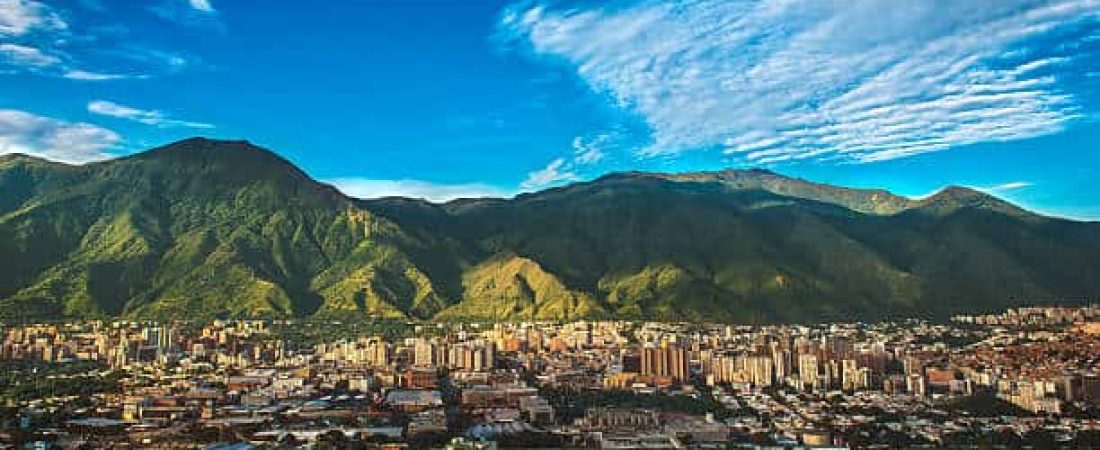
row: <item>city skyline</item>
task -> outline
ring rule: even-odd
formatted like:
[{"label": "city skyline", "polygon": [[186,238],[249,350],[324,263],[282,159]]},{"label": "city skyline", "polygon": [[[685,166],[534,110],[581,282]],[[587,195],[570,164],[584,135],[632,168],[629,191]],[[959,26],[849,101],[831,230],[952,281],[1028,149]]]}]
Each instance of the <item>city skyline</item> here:
[{"label": "city skyline", "polygon": [[1100,197],[1090,188],[1100,162],[1095,152],[1100,8],[1087,0],[999,2],[994,8],[974,3],[900,2],[883,15],[878,3],[734,2],[510,2],[362,4],[300,9],[292,2],[267,2],[261,7],[231,0],[163,0],[140,7],[104,0],[41,1],[5,0],[0,6],[0,153],[22,152],[76,163],[121,156],[194,135],[250,140],[279,152],[315,177],[358,197],[405,195],[441,200],[465,196],[507,196],[626,170],[677,172],[758,167],[829,184],[886,189],[907,196],[925,196],[949,184],[976,187],[1043,213],[1078,219],[1100,219]]},{"label": "city skyline", "polygon": [[[192,322],[79,321],[9,325],[0,336],[0,363],[10,370],[0,381],[0,394],[8,404],[5,439],[16,442],[40,439],[60,447],[139,444],[191,448],[223,445],[296,447],[308,442],[317,448],[493,448],[502,447],[635,448],[705,448],[732,443],[744,446],[889,446],[1092,447],[1100,437],[1095,417],[1100,398],[1100,377],[1094,365],[1100,354],[1100,307],[1021,307],[993,313],[961,314],[937,323],[911,319],[889,322],[752,325],[621,321],[416,323],[372,320],[223,320]],[[56,415],[40,415],[40,406],[94,404],[95,410],[68,408]],[[12,374],[31,372],[29,380]]]},{"label": "city skyline", "polygon": [[0,448],[356,449],[641,448],[1100,448],[1100,126],[1100,0],[350,0],[308,4],[287,0],[0,0]]}]

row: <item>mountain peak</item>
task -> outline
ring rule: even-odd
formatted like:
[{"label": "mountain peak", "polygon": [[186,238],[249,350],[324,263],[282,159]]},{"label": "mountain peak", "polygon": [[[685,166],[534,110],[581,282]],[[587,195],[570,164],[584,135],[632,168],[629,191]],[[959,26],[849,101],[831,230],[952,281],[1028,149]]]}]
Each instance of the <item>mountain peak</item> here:
[{"label": "mountain peak", "polygon": [[203,170],[219,170],[235,176],[248,177],[281,173],[288,173],[297,178],[308,179],[309,177],[294,164],[271,150],[256,145],[246,140],[222,140],[203,137],[192,137],[139,153],[115,160],[119,162],[137,162],[162,164],[171,168],[184,171]]},{"label": "mountain peak", "polygon": [[224,140],[201,137],[191,137],[143,152],[132,156],[140,158],[165,157],[186,158],[198,157],[208,153],[221,152],[218,156],[223,157],[233,157],[231,152],[240,153],[246,153],[286,161],[270,150],[257,146],[246,140]]},{"label": "mountain peak", "polygon": [[973,188],[957,185],[949,185],[938,192],[933,196],[948,199],[953,199],[964,200],[980,198],[989,196]]},{"label": "mountain peak", "polygon": [[317,182],[291,162],[272,151],[243,140],[222,140],[194,137],[121,158],[85,166],[86,170],[97,172],[100,177],[122,180],[148,180],[166,185],[157,188],[162,191],[204,196],[233,195],[246,187],[252,192],[261,193],[269,200],[305,195],[334,202],[341,202],[347,199],[331,186]]},{"label": "mountain peak", "polygon": [[11,153],[0,155],[0,165],[6,165],[19,163],[28,164],[57,165],[64,165],[64,163],[57,162],[36,156],[22,153]]},{"label": "mountain peak", "polygon": [[13,160],[28,159],[38,159],[30,155],[22,153],[8,153],[0,155],[0,162]]},{"label": "mountain peak", "polygon": [[941,204],[959,206],[976,206],[989,200],[996,200],[996,198],[988,194],[972,188],[958,185],[948,185],[930,196],[919,201],[923,204]]},{"label": "mountain peak", "polygon": [[930,196],[918,201],[918,207],[923,210],[942,215],[952,213],[962,209],[983,209],[1021,217],[1030,217],[1034,215],[997,197],[970,187],[950,185]]}]

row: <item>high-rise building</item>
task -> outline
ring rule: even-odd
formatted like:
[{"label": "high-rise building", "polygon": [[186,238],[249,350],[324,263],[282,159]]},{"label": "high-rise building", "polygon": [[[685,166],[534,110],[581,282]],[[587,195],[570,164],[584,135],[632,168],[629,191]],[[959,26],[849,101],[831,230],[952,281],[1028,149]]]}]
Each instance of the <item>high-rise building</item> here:
[{"label": "high-rise building", "polygon": [[854,390],[867,389],[871,383],[870,378],[871,372],[870,368],[864,367],[860,367],[854,359],[846,359],[842,361],[842,388],[846,390]]},{"label": "high-rise building", "polygon": [[386,342],[377,338],[367,341],[367,363],[375,367],[388,367],[390,364],[390,358],[389,349]]},{"label": "high-rise building", "polygon": [[648,345],[641,350],[641,374],[646,375],[665,376],[673,378],[679,381],[685,381],[689,379],[690,375],[689,351],[680,346],[663,342],[659,349]]},{"label": "high-rise building", "polygon": [[917,374],[912,374],[907,377],[907,389],[910,394],[917,396],[923,397],[927,392],[925,379],[923,375]]},{"label": "high-rise building", "polygon": [[680,346],[676,346],[669,349],[669,363],[670,375],[677,380],[682,382],[687,381],[690,377],[690,360],[689,351]]},{"label": "high-rise building", "polygon": [[775,373],[775,378],[780,381],[790,375],[791,375],[793,363],[792,360],[792,353],[788,350],[779,348],[775,348],[772,353],[773,364]]},{"label": "high-rise building", "polygon": [[774,365],[773,358],[766,356],[747,356],[743,358],[743,366],[746,380],[756,386],[764,387],[771,386],[774,380]]},{"label": "high-rise building", "polygon": [[422,339],[417,339],[414,345],[414,365],[420,367],[429,367],[434,366],[436,362],[435,357],[435,345],[430,340],[421,338]]},{"label": "high-rise building", "polygon": [[803,389],[808,390],[812,390],[817,388],[819,369],[818,359],[816,355],[812,354],[801,354],[799,357],[799,378],[802,384]]}]

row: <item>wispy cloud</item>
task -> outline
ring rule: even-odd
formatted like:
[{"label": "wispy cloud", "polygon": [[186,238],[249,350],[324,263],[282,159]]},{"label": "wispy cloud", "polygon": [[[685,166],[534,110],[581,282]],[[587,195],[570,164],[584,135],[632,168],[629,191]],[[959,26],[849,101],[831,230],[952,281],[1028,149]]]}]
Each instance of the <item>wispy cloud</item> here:
[{"label": "wispy cloud", "polygon": [[1058,132],[1082,114],[1073,96],[1062,89],[1051,70],[1068,61],[1065,56],[1045,56],[1028,47],[1035,40],[1070,27],[1100,24],[1100,4],[1092,0],[965,2],[894,1],[744,0],[688,0],[664,2],[642,0],[622,6],[561,7],[525,2],[507,9],[502,16],[498,36],[573,67],[588,85],[644,119],[652,135],[641,156],[668,155],[696,149],[719,149],[757,164],[802,159],[868,162],[899,158],[973,143],[1014,140]]},{"label": "wispy cloud", "polygon": [[71,69],[64,72],[62,76],[65,78],[73,80],[90,81],[104,81],[126,79],[141,79],[148,78],[148,75],[140,75],[120,74],[95,72],[77,69]]},{"label": "wispy cloud", "polygon": [[520,185],[521,191],[533,191],[577,180],[579,178],[572,168],[572,164],[567,163],[566,158],[559,158],[550,162],[546,167],[529,173],[527,177]]},{"label": "wispy cloud", "polygon": [[67,61],[68,56],[61,52],[61,56],[45,52],[38,48],[25,45],[8,43],[0,43],[0,66],[6,66],[12,68],[12,72],[27,72],[61,77],[72,80],[87,81],[103,81],[127,79],[141,79],[149,77],[143,74],[136,75],[130,74],[108,73],[91,71],[75,68]]},{"label": "wispy cloud", "polygon": [[1008,182],[991,186],[976,187],[975,189],[988,193],[995,194],[1005,193],[1010,191],[1014,191],[1030,187],[1034,185],[1034,183],[1027,181],[1011,181],[1013,182]]},{"label": "wispy cloud", "polygon": [[578,164],[594,164],[602,160],[606,157],[606,152],[601,145],[608,139],[607,135],[599,135],[593,138],[577,137],[572,142],[574,161]]},{"label": "wispy cloud", "polygon": [[7,65],[35,68],[40,68],[58,65],[62,62],[59,57],[45,53],[37,48],[23,45],[8,43],[0,43],[0,60],[3,60]]},{"label": "wispy cloud", "polygon": [[526,178],[519,186],[520,191],[533,191],[580,180],[588,173],[592,171],[614,151],[618,150],[625,144],[626,135],[620,127],[614,127],[604,131],[577,136],[572,140],[570,153],[565,156],[553,160],[545,167],[528,173]]},{"label": "wispy cloud", "polygon": [[168,73],[176,73],[191,68],[209,68],[201,59],[193,55],[156,49],[145,45],[135,44],[130,44],[117,49],[109,50],[112,55],[121,59],[149,67],[157,72]]},{"label": "wispy cloud", "polygon": [[209,0],[162,0],[148,8],[149,12],[164,20],[186,26],[202,28],[224,33],[226,29],[225,25],[221,18],[219,13],[213,6]]},{"label": "wispy cloud", "polygon": [[[129,79],[145,79],[159,73],[174,73],[193,66],[202,66],[196,58],[174,52],[152,48],[138,36],[131,35],[128,26],[122,23],[104,23],[101,13],[93,25],[82,14],[97,14],[105,9],[100,1],[82,0],[79,4],[80,8],[66,8],[32,0],[0,0],[0,73],[29,73],[80,81],[105,81]],[[209,0],[163,0],[146,8],[161,18],[187,25],[196,25],[224,31],[220,15]]]},{"label": "wispy cloud", "polygon": [[367,199],[400,196],[400,197],[419,198],[434,202],[443,202],[460,198],[506,197],[512,194],[488,184],[474,183],[444,184],[418,180],[385,180],[354,178],[341,178],[324,181],[339,189],[348,196]]},{"label": "wispy cloud", "polygon": [[103,100],[91,101],[87,106],[88,111],[95,114],[124,119],[162,128],[197,128],[204,129],[215,128],[212,124],[172,119],[165,112],[154,110],[143,110]]},{"label": "wispy cloud", "polygon": [[7,67],[9,72],[42,72],[52,67],[63,65],[64,61],[62,57],[31,42],[34,35],[44,34],[62,40],[68,31],[68,25],[54,9],[42,3],[28,0],[0,0],[0,63],[0,67]]},{"label": "wispy cloud", "polygon": [[36,30],[45,30],[50,31],[63,30],[67,28],[67,24],[58,13],[48,6],[40,2],[28,0],[0,0],[0,36],[20,36]]},{"label": "wispy cloud", "polygon": [[110,130],[86,123],[73,123],[12,109],[0,109],[0,154],[23,153],[54,160],[72,163],[83,163],[111,158],[110,150],[122,141],[119,135]]},{"label": "wispy cloud", "polygon": [[1033,186],[1033,183],[1025,181],[1014,181],[990,187],[989,189],[993,191],[1000,191],[1015,190]]},{"label": "wispy cloud", "polygon": [[192,8],[199,11],[210,13],[215,12],[209,0],[189,0],[189,3]]},{"label": "wispy cloud", "polygon": [[55,9],[42,3],[28,0],[0,0],[0,45],[0,69],[7,73],[30,73],[83,81],[99,81],[147,78],[144,74],[126,74],[84,69],[73,52],[74,43],[95,41],[92,36],[76,33]]}]

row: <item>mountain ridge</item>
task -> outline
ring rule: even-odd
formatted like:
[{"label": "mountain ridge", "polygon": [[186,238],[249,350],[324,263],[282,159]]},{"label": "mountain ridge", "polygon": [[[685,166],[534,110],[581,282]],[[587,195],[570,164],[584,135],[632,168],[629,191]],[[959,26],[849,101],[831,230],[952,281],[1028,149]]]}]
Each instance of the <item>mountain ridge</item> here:
[{"label": "mountain ridge", "polygon": [[[745,169],[728,168],[714,171],[674,173],[634,171],[612,172],[588,181],[580,181],[532,192],[520,193],[513,197],[478,197],[460,198],[439,202],[419,198],[395,196],[372,198],[352,198],[366,203],[391,201],[410,203],[422,203],[424,207],[435,206],[450,210],[481,203],[498,203],[512,201],[579,186],[625,180],[642,180],[651,179],[695,183],[722,183],[733,190],[764,190],[774,193],[830,203],[863,213],[883,215],[890,215],[937,204],[954,204],[951,209],[961,206],[997,205],[1004,208],[1042,217],[1060,220],[1075,220],[1066,218],[1051,216],[1021,208],[999,197],[972,187],[960,185],[947,185],[926,196],[920,197],[903,196],[881,188],[856,188],[824,184],[786,175],[762,168],[751,168]],[[815,195],[806,193],[803,189],[820,189],[830,191],[825,193],[840,196],[849,195],[864,196],[863,204],[852,204],[841,198],[831,198],[827,195]]]},{"label": "mountain ridge", "polygon": [[[993,195],[970,187],[959,185],[947,185],[925,197],[908,197],[879,188],[856,188],[824,184],[786,175],[764,168],[754,167],[745,169],[727,168],[711,171],[702,171],[675,173],[667,172],[624,171],[608,173],[589,181],[576,182],[535,192],[521,193],[513,197],[496,197],[492,196],[459,198],[438,202],[413,197],[391,196],[380,198],[359,198],[339,193],[351,200],[364,201],[395,199],[418,201],[437,206],[498,200],[507,201],[521,196],[536,195],[550,190],[567,188],[575,184],[596,183],[619,179],[650,178],[682,182],[703,182],[768,181],[808,186],[887,197],[891,201],[903,203],[907,207],[897,209],[894,213],[927,204],[928,200],[940,197],[958,198],[989,197],[1004,203],[1008,202]],[[213,156],[234,156],[233,151],[243,150],[263,160],[283,166],[301,177],[325,186],[332,186],[314,179],[289,160],[275,152],[242,139],[225,140],[200,137],[191,137],[152,149],[117,158],[78,165],[43,158],[23,153],[0,154],[0,162],[30,162],[58,166],[78,168],[132,160],[146,160],[171,155],[176,158],[185,159],[203,152]],[[1042,215],[1033,211],[1026,211],[1031,214]],[[753,186],[739,188],[750,190]],[[1052,217],[1057,219],[1072,220],[1064,218]]]},{"label": "mountain ridge", "polygon": [[406,198],[354,199],[315,179],[278,154],[246,142],[194,138],[119,159],[75,166],[11,156],[0,159],[0,258],[8,269],[0,274],[0,313],[7,316],[181,318],[336,315],[414,319],[520,319],[631,318],[752,322],[874,318],[910,314],[943,315],[965,308],[992,308],[1054,298],[1090,298],[1100,293],[1100,225],[1040,216],[972,188],[949,187],[923,199],[908,199],[882,190],[842,188],[794,178],[759,169],[671,174],[628,172],[509,198],[462,199],[441,203]]}]

